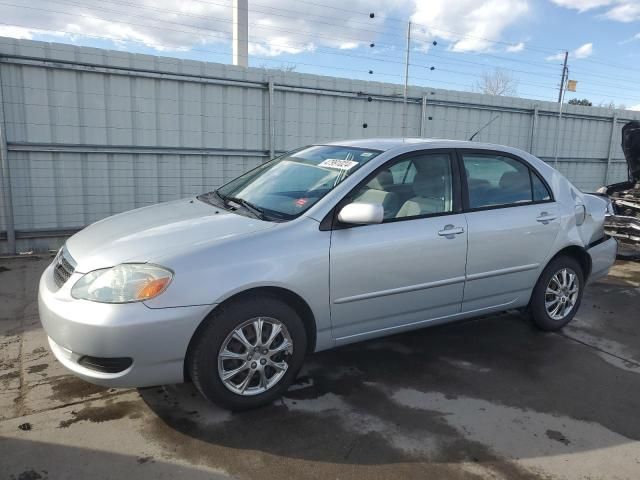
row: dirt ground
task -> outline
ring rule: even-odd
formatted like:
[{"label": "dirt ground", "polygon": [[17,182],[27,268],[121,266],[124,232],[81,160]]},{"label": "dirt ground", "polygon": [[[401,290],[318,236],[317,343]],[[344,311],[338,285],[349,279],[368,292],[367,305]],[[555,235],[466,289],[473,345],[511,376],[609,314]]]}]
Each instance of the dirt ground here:
[{"label": "dirt ground", "polygon": [[36,301],[37,280],[50,258],[0,259],[0,477],[14,480],[143,478],[164,479],[262,478],[373,479],[381,478],[494,479],[565,478],[569,479],[640,478],[640,262],[618,262],[610,276],[589,286],[576,319],[561,333],[540,333],[517,311],[357,344],[310,356],[301,377],[282,401],[261,409],[234,415],[205,403],[190,384],[139,389],[106,389],[89,384],[69,375],[50,353],[39,322]]}]

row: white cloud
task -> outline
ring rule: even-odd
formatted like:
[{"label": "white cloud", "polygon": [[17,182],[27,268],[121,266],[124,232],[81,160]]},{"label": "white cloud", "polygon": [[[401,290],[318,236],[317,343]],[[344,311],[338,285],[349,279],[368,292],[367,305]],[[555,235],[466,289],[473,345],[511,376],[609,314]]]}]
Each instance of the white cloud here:
[{"label": "white cloud", "polygon": [[628,110],[639,111],[640,111],[640,104],[637,105],[629,107],[628,106]]},{"label": "white cloud", "polygon": [[640,2],[622,2],[609,10],[605,13],[605,17],[617,21],[627,23],[635,21],[640,20]]},{"label": "white cloud", "polygon": [[29,36],[39,33],[58,33],[72,40],[81,36],[106,38],[116,42],[138,42],[158,50],[182,50],[196,44],[221,42],[230,32],[230,23],[213,19],[229,17],[228,8],[192,0],[139,0],[139,7],[127,7],[98,0],[84,0],[82,4],[51,3],[46,0],[31,0],[22,8],[15,6],[3,6],[2,23],[18,26],[24,38],[26,30]]},{"label": "white cloud", "polygon": [[[58,32],[72,40],[83,36],[109,39],[122,46],[129,42],[140,43],[159,51],[179,51],[195,49],[225,52],[229,50],[232,11],[229,4],[204,0],[136,0],[136,6],[124,6],[99,0],[85,0],[73,4],[59,3],[53,4],[47,0],[31,0],[22,7],[5,5],[2,9],[2,22],[11,26],[0,27],[0,35],[22,38],[32,38],[34,34]],[[293,0],[273,0],[267,5],[249,5],[249,19],[250,51],[252,55],[269,57],[287,53],[297,53],[314,50],[319,47],[350,49],[375,42],[376,30],[382,30],[387,12],[395,12],[399,8],[411,9],[413,0],[353,0],[347,4],[339,0],[323,0],[324,5],[301,4]],[[375,12],[375,19],[357,12]],[[326,8],[334,6],[341,10]]]},{"label": "white cloud", "polygon": [[[590,57],[593,53],[593,43],[586,43],[570,52],[569,53],[569,58],[580,59],[584,59]],[[564,60],[564,53],[559,53],[546,57],[546,61],[560,61]]]},{"label": "white cloud", "polygon": [[10,37],[14,38],[23,39],[32,39],[32,31],[26,28],[10,26],[0,26],[0,36]]},{"label": "white cloud", "polygon": [[572,58],[582,59],[590,57],[593,53],[593,44],[591,43],[587,43],[583,45],[574,50],[571,54]]},{"label": "white cloud", "polygon": [[527,0],[458,0],[454,1],[446,0],[415,0],[415,11],[410,20],[416,23],[415,38],[426,46],[435,38],[443,39],[452,43],[451,50],[460,52],[471,51],[476,52],[490,50],[495,44],[489,40],[500,39],[504,30],[522,18],[529,12],[529,5]]},{"label": "white cloud", "polygon": [[508,46],[506,49],[507,52],[512,53],[520,52],[520,51],[524,50],[525,46],[524,42],[520,42],[520,43],[513,45]]},{"label": "white cloud", "polygon": [[[301,4],[295,0],[272,0],[267,4],[249,4],[249,52],[254,57],[273,57],[283,54],[296,54],[326,48],[348,50],[365,47],[373,56],[389,46],[382,45],[370,50],[368,44],[377,42],[383,30],[394,29],[404,34],[405,25],[401,22],[388,20],[388,15],[398,18],[411,18],[414,23],[413,36],[418,47],[425,48],[434,40],[449,42],[452,51],[487,51],[497,46],[492,40],[502,40],[504,32],[526,16],[530,9],[528,0],[408,0],[325,0],[321,2]],[[225,53],[230,50],[232,12],[228,3],[203,0],[136,0],[136,7],[99,0],[54,4],[47,0],[29,0],[25,7],[3,6],[3,23],[11,26],[0,27],[0,35],[29,39],[39,33],[58,34],[72,41],[85,37],[110,39],[120,48],[127,48],[130,42],[142,44],[158,51],[186,51],[191,49]],[[509,52],[519,52],[525,47],[523,42],[503,47]],[[375,17],[370,19],[366,12],[375,12]]]},{"label": "white cloud", "polygon": [[597,9],[604,12],[603,16],[611,20],[627,23],[640,20],[640,2],[637,0],[551,0],[557,5],[566,8],[577,10],[580,12]]}]

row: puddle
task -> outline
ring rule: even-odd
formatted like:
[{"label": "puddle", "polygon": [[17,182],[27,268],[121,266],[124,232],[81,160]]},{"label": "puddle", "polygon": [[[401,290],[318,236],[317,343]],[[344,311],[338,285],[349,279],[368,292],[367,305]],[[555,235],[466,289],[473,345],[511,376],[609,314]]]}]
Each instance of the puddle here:
[{"label": "puddle", "polygon": [[59,428],[67,428],[73,424],[84,421],[99,423],[117,420],[127,417],[139,418],[141,413],[142,407],[139,403],[131,401],[123,401],[119,402],[109,403],[103,406],[88,406],[78,411],[71,411],[72,418],[66,420],[60,421]]},{"label": "puddle", "polygon": [[101,393],[106,393],[107,388],[92,384],[84,381],[76,377],[70,376],[63,376],[55,379],[51,381],[52,394],[49,398],[63,403],[67,403],[93,395]]}]

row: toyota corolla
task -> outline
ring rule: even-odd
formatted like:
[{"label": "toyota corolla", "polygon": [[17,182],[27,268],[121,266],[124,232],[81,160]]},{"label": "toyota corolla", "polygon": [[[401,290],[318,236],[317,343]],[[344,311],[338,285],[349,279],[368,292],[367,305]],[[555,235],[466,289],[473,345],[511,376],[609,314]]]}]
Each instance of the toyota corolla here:
[{"label": "toyota corolla", "polygon": [[63,365],[87,381],[110,386],[147,386],[191,381],[206,398],[232,410],[266,405],[284,393],[296,376],[307,354],[359,341],[520,307],[542,330],[558,330],[570,322],[578,310],[586,282],[607,274],[615,259],[617,242],[604,234],[604,217],[612,208],[607,199],[579,192],[566,178],[538,158],[514,148],[460,141],[413,139],[370,139],[304,147],[268,162],[210,193],[126,212],[92,224],[69,239],[40,278],[38,310],[52,350]]}]

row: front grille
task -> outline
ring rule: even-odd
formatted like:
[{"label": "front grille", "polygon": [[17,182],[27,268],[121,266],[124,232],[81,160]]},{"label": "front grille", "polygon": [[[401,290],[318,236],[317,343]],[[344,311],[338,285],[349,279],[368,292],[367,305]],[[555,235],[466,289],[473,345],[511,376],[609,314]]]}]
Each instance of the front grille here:
[{"label": "front grille", "polygon": [[75,268],[75,263],[63,247],[54,260],[54,279],[55,283],[58,288],[62,287],[68,280],[74,272]]}]

